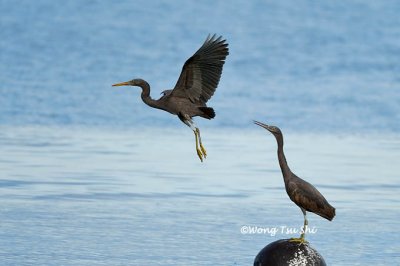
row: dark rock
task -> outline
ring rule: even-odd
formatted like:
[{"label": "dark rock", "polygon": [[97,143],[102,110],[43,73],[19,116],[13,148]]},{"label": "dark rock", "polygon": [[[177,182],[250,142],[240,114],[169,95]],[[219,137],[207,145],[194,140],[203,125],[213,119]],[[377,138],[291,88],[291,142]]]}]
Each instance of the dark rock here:
[{"label": "dark rock", "polygon": [[314,249],[308,243],[304,243],[292,242],[287,239],[282,239],[271,243],[266,246],[259,252],[254,261],[254,266],[293,266],[298,265],[327,266],[322,256]]}]

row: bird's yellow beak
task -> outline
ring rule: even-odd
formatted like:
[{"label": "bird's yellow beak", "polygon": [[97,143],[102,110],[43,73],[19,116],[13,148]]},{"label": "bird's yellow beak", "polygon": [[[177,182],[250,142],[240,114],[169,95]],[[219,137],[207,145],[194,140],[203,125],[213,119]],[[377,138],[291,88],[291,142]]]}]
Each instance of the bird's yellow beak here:
[{"label": "bird's yellow beak", "polygon": [[114,86],[126,86],[130,85],[129,81],[127,82],[123,82],[111,85]]}]

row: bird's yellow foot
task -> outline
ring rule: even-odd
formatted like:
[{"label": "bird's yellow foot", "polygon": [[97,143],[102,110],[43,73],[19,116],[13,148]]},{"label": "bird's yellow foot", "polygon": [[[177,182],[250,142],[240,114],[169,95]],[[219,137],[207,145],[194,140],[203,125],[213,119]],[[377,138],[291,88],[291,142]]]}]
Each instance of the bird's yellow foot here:
[{"label": "bird's yellow foot", "polygon": [[309,242],[307,241],[306,241],[304,237],[299,237],[301,238],[292,238],[288,240],[291,242],[295,242],[300,244],[307,243]]},{"label": "bird's yellow foot", "polygon": [[203,155],[200,149],[198,148],[196,148],[197,154],[201,161],[202,163],[203,161]]},{"label": "bird's yellow foot", "polygon": [[202,144],[201,142],[200,144],[200,148],[202,153],[204,157],[205,159],[207,155],[207,153],[203,145]]}]

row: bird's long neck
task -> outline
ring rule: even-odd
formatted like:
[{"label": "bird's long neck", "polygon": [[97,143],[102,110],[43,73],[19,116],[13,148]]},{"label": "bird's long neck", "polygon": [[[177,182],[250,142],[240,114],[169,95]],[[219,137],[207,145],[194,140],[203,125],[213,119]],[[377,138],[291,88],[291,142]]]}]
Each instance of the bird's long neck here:
[{"label": "bird's long neck", "polygon": [[283,136],[281,135],[277,135],[276,138],[278,146],[278,152],[277,150],[278,155],[278,159],[285,183],[286,183],[287,179],[287,178],[291,173],[291,171],[288,165],[284,154],[283,147]]},{"label": "bird's long neck", "polygon": [[150,85],[144,80],[140,80],[136,85],[140,87],[141,87],[142,90],[141,97],[143,101],[143,102],[152,107],[159,108],[157,100],[152,99],[150,95]]}]

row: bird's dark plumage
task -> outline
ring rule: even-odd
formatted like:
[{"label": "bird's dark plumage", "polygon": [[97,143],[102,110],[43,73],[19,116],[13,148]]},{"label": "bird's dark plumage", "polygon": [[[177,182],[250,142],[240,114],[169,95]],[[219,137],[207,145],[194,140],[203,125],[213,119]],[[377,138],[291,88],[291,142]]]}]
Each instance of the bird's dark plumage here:
[{"label": "bird's dark plumage", "polygon": [[334,218],[335,214],[335,209],[327,201],[324,197],[313,185],[302,179],[293,174],[292,181],[289,181],[286,189],[290,199],[297,205],[307,211],[312,212],[330,221]]},{"label": "bird's dark plumage", "polygon": [[[286,160],[283,149],[283,135],[281,131],[278,127],[264,124],[260,122],[254,121],[254,123],[266,129],[274,135],[277,141],[278,149],[278,159],[281,169],[285,184],[286,191],[289,197],[296,205],[300,207],[304,215],[305,222],[304,225],[307,226],[306,211],[312,212],[330,221],[335,217],[335,208],[331,206],[320,192],[311,184],[295,175],[290,169]],[[304,232],[300,239],[304,241]]]},{"label": "bird's dark plumage", "polygon": [[204,43],[195,54],[186,61],[183,67],[179,78],[172,92],[172,96],[186,98],[190,99],[194,103],[201,103],[205,104],[213,95],[218,85],[226,57],[229,53],[228,49],[228,45],[224,39],[223,41],[221,36],[217,38],[215,34],[212,37],[208,36]]},{"label": "bird's dark plumage", "polygon": [[149,106],[166,111],[170,113],[178,116],[180,120],[191,128],[195,134],[197,154],[202,161],[206,155],[206,151],[201,142],[200,131],[194,124],[192,117],[199,116],[207,119],[211,119],[215,117],[215,112],[213,108],[207,107],[206,103],[213,95],[218,85],[221,76],[224,63],[226,58],[229,53],[227,41],[219,37],[209,35],[203,44],[197,51],[197,52],[186,61],[183,67],[179,78],[173,90],[166,90],[162,92],[162,96],[157,100],[150,98],[150,86],[144,79],[135,79],[125,82],[115,84],[112,86],[137,86],[142,88],[141,98]]},{"label": "bird's dark plumage", "polygon": [[202,117],[209,119],[213,119],[215,116],[215,112],[213,108],[207,107],[199,107],[199,110],[203,112],[203,116]]}]

